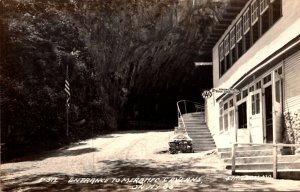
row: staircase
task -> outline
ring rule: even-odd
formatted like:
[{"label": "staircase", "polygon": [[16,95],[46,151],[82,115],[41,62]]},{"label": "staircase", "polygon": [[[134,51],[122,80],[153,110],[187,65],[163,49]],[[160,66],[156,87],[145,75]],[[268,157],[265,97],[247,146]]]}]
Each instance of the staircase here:
[{"label": "staircase", "polygon": [[[191,113],[183,114],[182,116],[184,123],[185,124],[187,133],[192,140],[193,148],[195,152],[205,151],[214,149],[217,147],[216,146],[209,130],[205,122],[205,119],[204,112],[193,112],[195,113]],[[183,130],[184,128],[183,129],[184,126],[181,118],[178,119],[179,125],[178,131],[179,130]]]},{"label": "staircase", "polygon": [[[273,173],[273,146],[267,145],[269,146],[265,146],[259,145],[261,146],[245,146],[236,148],[235,171],[235,175],[253,175],[268,176],[272,177]],[[300,180],[300,155],[281,155],[281,149],[277,149],[278,154],[277,159],[278,162],[277,167],[277,178],[286,179],[295,179]],[[226,165],[226,169],[232,169],[231,148],[219,148],[218,152],[221,158],[225,161]]]}]

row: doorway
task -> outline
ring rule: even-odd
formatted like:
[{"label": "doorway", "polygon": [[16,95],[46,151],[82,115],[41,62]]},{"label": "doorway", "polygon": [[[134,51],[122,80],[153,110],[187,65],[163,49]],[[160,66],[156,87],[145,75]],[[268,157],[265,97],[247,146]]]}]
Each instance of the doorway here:
[{"label": "doorway", "polygon": [[266,118],[265,124],[266,132],[265,138],[266,136],[266,142],[268,143],[272,143],[273,141],[273,123],[272,106],[272,85],[269,85],[269,86],[265,88],[265,120]]}]

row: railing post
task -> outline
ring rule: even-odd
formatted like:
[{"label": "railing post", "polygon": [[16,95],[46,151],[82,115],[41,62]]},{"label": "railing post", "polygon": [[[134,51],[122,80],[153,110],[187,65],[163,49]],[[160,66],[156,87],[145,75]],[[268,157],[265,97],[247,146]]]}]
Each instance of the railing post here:
[{"label": "railing post", "polygon": [[186,102],[187,101],[184,101],[185,111],[185,113],[187,113]]},{"label": "railing post", "polygon": [[231,159],[232,159],[231,174],[234,175],[235,173],[235,163],[236,149],[236,145],[238,144],[234,143],[233,142],[232,150]]},{"label": "railing post", "polygon": [[276,179],[277,179],[277,146],[275,143],[273,146],[273,178]]}]

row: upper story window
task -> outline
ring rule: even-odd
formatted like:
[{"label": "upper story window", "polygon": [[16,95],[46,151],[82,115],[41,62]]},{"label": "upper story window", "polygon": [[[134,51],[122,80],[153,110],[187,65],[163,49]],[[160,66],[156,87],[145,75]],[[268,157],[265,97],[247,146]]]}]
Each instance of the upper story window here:
[{"label": "upper story window", "polygon": [[223,60],[224,59],[224,55],[223,42],[222,42],[219,47],[219,56],[220,60]]},{"label": "upper story window", "polygon": [[228,109],[228,105],[227,101],[224,105],[224,110],[227,110]]},{"label": "upper story window", "polygon": [[229,102],[229,107],[233,107],[233,100],[232,98]]},{"label": "upper story window", "polygon": [[250,4],[246,6],[236,19],[235,23],[231,25],[231,29],[223,36],[224,38],[219,45],[219,77],[226,73],[236,61],[237,61],[253,46],[265,32],[269,30],[282,16],[282,0],[249,0]]},{"label": "upper story window", "polygon": [[260,14],[263,14],[268,8],[268,0],[260,0]]},{"label": "upper story window", "polygon": [[240,18],[236,25],[236,42],[239,42],[242,38],[242,18]]},{"label": "upper story window", "polygon": [[249,88],[249,92],[255,91],[254,90],[254,85],[253,85]]},{"label": "upper story window", "polygon": [[224,48],[225,56],[229,54],[229,39],[228,34],[225,38],[224,43]]},{"label": "upper story window", "polygon": [[245,35],[250,29],[250,24],[249,11],[249,7],[243,15],[243,31]]},{"label": "upper story window", "polygon": [[258,81],[256,84],[256,89],[260,89],[261,87],[261,81]]},{"label": "upper story window", "polygon": [[235,27],[233,27],[233,28],[230,32],[230,46],[232,50],[235,46]]},{"label": "upper story window", "polygon": [[258,11],[257,0],[254,0],[251,4],[251,23],[252,25],[256,23],[258,20]]}]

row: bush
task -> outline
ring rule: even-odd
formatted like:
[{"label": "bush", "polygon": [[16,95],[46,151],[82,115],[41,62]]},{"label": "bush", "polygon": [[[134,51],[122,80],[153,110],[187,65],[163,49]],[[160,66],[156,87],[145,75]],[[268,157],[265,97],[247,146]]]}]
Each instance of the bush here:
[{"label": "bush", "polygon": [[[284,114],[285,126],[285,139],[286,143],[296,144],[300,144],[300,109],[293,113],[291,112],[287,112]],[[295,153],[300,153],[300,147],[296,147]]]}]

